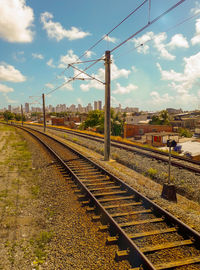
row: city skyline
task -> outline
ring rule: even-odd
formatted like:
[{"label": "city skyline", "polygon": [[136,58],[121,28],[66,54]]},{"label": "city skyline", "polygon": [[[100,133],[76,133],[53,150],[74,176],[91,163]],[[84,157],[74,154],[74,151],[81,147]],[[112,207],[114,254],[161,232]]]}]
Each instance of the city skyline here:
[{"label": "city skyline", "polygon": [[[63,1],[56,2],[47,0],[37,1],[16,0],[14,5],[12,0],[5,0],[0,7],[0,14],[3,19],[0,23],[0,48],[2,52],[0,63],[0,108],[10,105],[17,106],[27,103],[41,102],[42,93],[46,94],[46,104],[62,104],[64,99],[69,104],[79,104],[86,106],[94,100],[101,100],[104,104],[104,85],[98,81],[104,82],[104,61],[100,61],[85,72],[100,81],[93,80],[85,74],[80,75],[75,79],[79,72],[77,69],[84,69],[92,63],[76,64],[75,69],[67,65],[79,61],[79,56],[83,62],[98,59],[104,55],[106,50],[111,50],[142,28],[148,22],[152,21],[179,1],[175,0],[165,1],[151,0],[151,8],[149,9],[148,1],[136,12],[118,27],[110,35],[104,36],[143,2],[127,0],[126,3],[111,0],[108,5],[106,0],[99,2],[87,1],[78,5],[72,2],[68,4]],[[195,0],[184,1],[184,2],[159,20],[154,24],[150,24],[139,34],[135,36],[118,49],[112,51],[111,78],[111,104],[114,108],[120,104],[124,107],[138,107],[142,110],[149,110],[153,111],[160,110],[164,107],[181,108],[185,110],[193,110],[199,108],[200,102],[200,90],[199,86],[200,76],[200,2]],[[102,39],[98,46],[91,47],[100,39]]]}]

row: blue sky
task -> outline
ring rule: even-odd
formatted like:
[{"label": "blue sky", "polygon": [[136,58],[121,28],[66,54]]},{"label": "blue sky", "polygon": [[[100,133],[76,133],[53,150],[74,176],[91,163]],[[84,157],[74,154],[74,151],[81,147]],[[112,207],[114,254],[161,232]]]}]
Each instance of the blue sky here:
[{"label": "blue sky", "polygon": [[[93,45],[120,22],[132,11],[145,1],[143,0],[134,1],[108,0],[95,1],[90,0],[80,1],[58,0],[0,0],[0,48],[1,52],[0,67],[0,108],[5,107],[10,103],[13,107],[36,100],[41,100],[42,93],[46,94],[78,74],[73,68],[66,69],[69,63],[74,63]],[[111,69],[112,77],[111,86],[112,106],[116,106],[120,103],[124,107],[138,107],[142,110],[156,111],[170,107],[191,110],[200,108],[200,1],[194,0],[187,0],[119,48],[113,51]],[[148,23],[179,1],[175,0],[162,1],[158,0],[152,0],[146,2],[142,7],[83,57],[80,61],[86,61],[101,58],[107,50],[111,50],[139,30]],[[80,103],[84,106],[97,100],[104,100],[104,85],[94,80],[88,80],[84,74],[78,75],[86,80],[74,80],[46,96],[46,105],[66,104],[67,106]],[[100,61],[86,72],[104,82],[104,61]],[[80,69],[86,68],[89,63],[75,65]],[[149,2],[151,3],[150,16],[149,15]]]}]

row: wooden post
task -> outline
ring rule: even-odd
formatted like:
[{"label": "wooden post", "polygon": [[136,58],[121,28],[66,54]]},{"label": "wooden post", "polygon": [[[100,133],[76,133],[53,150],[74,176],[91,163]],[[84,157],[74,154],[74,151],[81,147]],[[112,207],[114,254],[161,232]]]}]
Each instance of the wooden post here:
[{"label": "wooden post", "polygon": [[105,104],[104,129],[104,159],[105,161],[109,161],[110,155],[110,138],[111,124],[110,117],[111,119],[110,106],[110,62],[111,64],[110,55],[110,51],[106,51],[105,54]]},{"label": "wooden post", "polygon": [[23,107],[21,103],[21,123],[23,127]]},{"label": "wooden post", "polygon": [[46,130],[46,119],[45,106],[45,100],[44,93],[42,94],[43,106],[43,121],[44,133]]}]

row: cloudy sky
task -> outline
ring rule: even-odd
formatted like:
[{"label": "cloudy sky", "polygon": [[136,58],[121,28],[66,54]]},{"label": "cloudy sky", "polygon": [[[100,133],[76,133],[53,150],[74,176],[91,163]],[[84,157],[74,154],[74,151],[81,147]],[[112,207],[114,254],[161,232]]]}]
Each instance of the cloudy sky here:
[{"label": "cloudy sky", "polygon": [[[99,1],[89,0],[81,1],[59,0],[0,0],[0,108],[6,107],[10,104],[15,107],[28,102],[41,101],[42,92],[46,94],[46,103],[54,105],[64,103],[68,106],[72,104],[81,104],[85,106],[89,103],[93,104],[94,100],[104,100],[104,85],[82,74],[77,70],[67,65],[81,60],[84,64],[76,64],[75,67],[81,70],[86,69],[91,63],[86,61],[102,58],[106,50],[112,50],[111,81],[112,106],[118,106],[119,102],[123,107],[138,107],[142,110],[149,110],[154,111],[170,107],[191,110],[200,108],[200,0],[186,0],[166,15],[147,27],[142,31],[117,49],[113,50],[116,46],[131,36],[172,6],[180,0],[170,0],[166,1],[154,0],[149,1],[139,0],[103,0]],[[104,61],[102,60],[87,70],[88,74],[104,82]],[[106,37],[109,32],[142,3],[145,4]],[[97,45],[90,49],[99,39],[103,39]],[[75,76],[80,79],[68,81]]]}]

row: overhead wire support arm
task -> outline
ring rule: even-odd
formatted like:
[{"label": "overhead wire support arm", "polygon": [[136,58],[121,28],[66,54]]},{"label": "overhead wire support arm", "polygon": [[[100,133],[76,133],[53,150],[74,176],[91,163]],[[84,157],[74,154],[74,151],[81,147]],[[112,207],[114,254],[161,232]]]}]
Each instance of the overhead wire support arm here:
[{"label": "overhead wire support arm", "polygon": [[[105,83],[98,79],[92,76],[81,70],[76,67],[75,67],[71,64],[69,64],[70,66],[76,70],[77,70],[86,75],[91,79],[98,81],[100,83],[104,84],[105,86]],[[89,78],[72,78],[73,80],[76,79],[83,79],[84,80]]]}]

